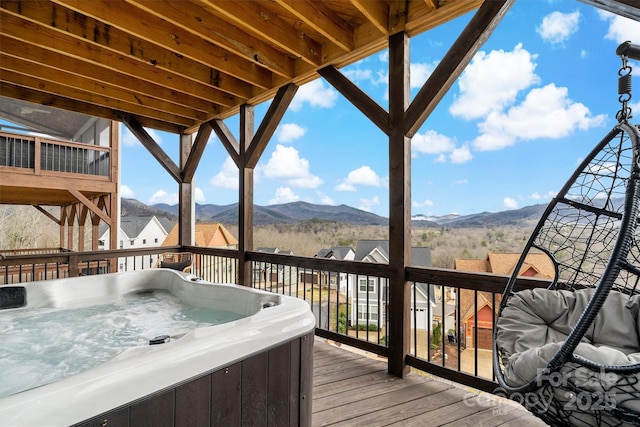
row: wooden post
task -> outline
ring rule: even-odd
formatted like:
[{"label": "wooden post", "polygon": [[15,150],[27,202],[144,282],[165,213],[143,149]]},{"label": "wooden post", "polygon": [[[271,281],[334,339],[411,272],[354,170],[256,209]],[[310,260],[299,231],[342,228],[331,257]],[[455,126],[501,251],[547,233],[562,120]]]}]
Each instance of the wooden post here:
[{"label": "wooden post", "polygon": [[247,151],[253,139],[254,125],[254,107],[245,104],[241,106],[240,111],[239,172],[239,189],[238,222],[239,243],[238,252],[239,257],[238,262],[238,284],[248,286],[251,284],[252,274],[251,262],[246,258],[246,252],[253,250],[253,217],[254,205],[253,201],[254,185],[254,168],[248,166],[248,160]]},{"label": "wooden post", "polygon": [[411,174],[411,154],[410,139],[405,134],[405,112],[410,100],[409,69],[410,65],[409,38],[405,32],[400,32],[389,37],[389,207],[389,265],[390,269],[389,286],[389,345],[388,372],[401,378],[410,371],[405,363],[405,357],[410,351],[410,288],[406,279],[405,269],[410,260],[411,214],[410,210],[411,196],[410,186]]},{"label": "wooden post", "polygon": [[[108,195],[105,202],[108,202],[107,208],[110,219],[109,225],[109,249],[119,249],[119,244],[118,237],[120,225],[120,190],[119,186],[120,170],[120,123],[112,120],[110,124],[109,144],[111,152],[110,163],[110,181],[116,185],[116,190]],[[92,250],[97,250],[98,245],[99,219],[97,219],[94,228],[94,232],[95,236],[94,240],[95,248]],[[116,257],[110,260],[109,272],[118,272],[118,261]]]},{"label": "wooden post", "polygon": [[[194,198],[194,185],[192,181],[186,182],[182,179],[179,183],[179,215],[178,244],[182,246],[194,244],[195,225]],[[182,170],[185,166],[191,150],[192,142],[191,135],[182,134],[180,137],[180,167]]]}]

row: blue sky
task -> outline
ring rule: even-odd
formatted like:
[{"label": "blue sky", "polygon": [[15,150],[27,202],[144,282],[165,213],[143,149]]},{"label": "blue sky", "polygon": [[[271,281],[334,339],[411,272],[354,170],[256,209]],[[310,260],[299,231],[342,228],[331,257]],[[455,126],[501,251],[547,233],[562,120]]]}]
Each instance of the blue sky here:
[{"label": "blue sky", "polygon": [[[640,44],[640,23],[604,12],[575,0],[518,0],[474,59],[412,140],[412,214],[436,215],[493,212],[548,202],[575,169],[578,163],[616,122],[615,114],[619,109],[616,75],[621,63],[614,50],[625,39]],[[300,201],[322,204],[345,204],[388,217],[388,160],[386,136],[322,78],[301,87],[255,170],[255,204],[264,205]],[[149,203],[177,203],[178,186],[123,126],[122,137],[121,195]],[[238,202],[237,169],[216,137],[211,136],[195,178],[197,202],[224,205]],[[410,40],[412,97],[416,94],[470,18],[470,14]],[[388,103],[387,54],[386,50],[341,70],[385,109]],[[177,164],[178,136],[150,130],[153,137]],[[640,63],[634,61],[634,87],[640,91]],[[640,123],[640,92],[630,102]],[[224,121],[238,139],[238,117]],[[269,104],[256,106],[256,127]]]}]

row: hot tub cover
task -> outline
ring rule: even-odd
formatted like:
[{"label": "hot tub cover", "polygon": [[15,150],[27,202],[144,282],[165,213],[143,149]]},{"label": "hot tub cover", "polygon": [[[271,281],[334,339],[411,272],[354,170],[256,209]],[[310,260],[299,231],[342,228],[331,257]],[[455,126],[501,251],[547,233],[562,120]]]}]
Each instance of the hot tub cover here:
[{"label": "hot tub cover", "polygon": [[[513,295],[504,309],[497,325],[496,343],[501,355],[505,380],[512,387],[522,386],[532,381],[561,347],[577,322],[595,290],[590,288],[576,291],[538,289],[521,291]],[[612,366],[640,364],[639,318],[640,295],[631,296],[612,290],[594,321],[573,353],[600,364]],[[575,386],[595,392],[606,392],[609,384],[618,404],[640,411],[640,400],[637,391],[637,385],[640,381],[640,372],[631,374],[631,379],[620,380],[629,374],[615,374],[604,370],[596,373],[575,362],[567,362],[559,371],[568,374],[557,381],[571,381]]]}]

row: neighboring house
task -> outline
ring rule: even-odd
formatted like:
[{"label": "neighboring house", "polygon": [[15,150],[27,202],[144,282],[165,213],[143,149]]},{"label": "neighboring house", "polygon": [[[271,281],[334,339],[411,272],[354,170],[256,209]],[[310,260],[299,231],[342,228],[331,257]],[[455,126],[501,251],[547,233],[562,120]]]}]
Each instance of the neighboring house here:
[{"label": "neighboring house", "polygon": [[[98,243],[99,250],[118,249],[128,249],[160,246],[167,236],[167,230],[173,226],[172,222],[163,217],[159,218],[155,216],[128,216],[120,218],[120,226],[118,232],[118,248],[109,248],[109,231],[108,226],[103,225],[100,230],[100,237]],[[126,257],[118,258],[118,271],[129,271],[142,268],[148,268],[154,265],[157,259],[157,255],[151,255],[149,260],[145,256],[142,262],[146,265],[134,265],[134,257]]]},{"label": "neighboring house", "polygon": [[[492,349],[492,333],[500,303],[501,295],[480,291],[476,293],[470,290],[460,290],[461,336],[466,347],[472,347],[482,349]],[[455,259],[454,269],[469,272],[483,272],[504,275],[511,275],[521,254],[517,253],[503,253],[489,252],[485,259]],[[542,253],[534,253],[527,256],[517,275],[531,277],[550,278],[554,276],[555,272],[554,266],[548,256]]]},{"label": "neighboring house", "polygon": [[[299,275],[299,279],[302,283],[315,284],[319,283],[342,294],[346,294],[347,279],[349,275],[339,272],[322,272],[315,270],[300,270]],[[355,260],[355,253],[352,247],[346,246],[336,246],[329,248],[320,250],[314,257],[338,260]]]},{"label": "neighboring house", "polygon": [[[195,223],[194,242],[194,246],[217,248],[237,249],[238,241],[236,237],[220,223]],[[171,230],[164,241],[161,246],[174,246],[178,245],[178,223]]]},{"label": "neighboring house", "polygon": [[[253,278],[254,284],[259,284],[261,288],[267,288],[272,291],[279,290],[284,293],[288,293],[288,291],[280,288],[295,286],[298,282],[298,278],[296,272],[296,268],[288,265],[260,262],[253,262]],[[259,252],[283,255],[294,255],[292,251],[286,250],[281,250],[277,248],[257,248],[256,251]],[[290,288],[289,292],[296,292]]]},{"label": "neighboring house", "polygon": [[[350,324],[375,324],[379,329],[386,326],[388,297],[388,280],[384,278],[353,274],[340,274],[339,277],[329,278],[329,283],[337,287],[338,291],[346,296],[351,308],[350,313]],[[316,257],[353,260],[357,261],[389,264],[389,242],[385,240],[361,240],[357,242],[355,251],[349,247],[335,247],[319,251]],[[417,329],[431,330],[436,299],[433,285],[417,283],[411,289],[411,316],[412,328]],[[431,256],[430,249],[423,247],[413,247],[411,253],[411,265],[425,267],[431,266]]]},{"label": "neighboring house", "polygon": [[[198,257],[194,257],[191,273],[198,276],[214,282],[235,282],[237,277],[237,264],[235,259],[230,261],[227,257],[212,256]],[[238,241],[236,237],[220,223],[196,223],[194,234],[194,246],[214,248],[237,249]],[[166,247],[174,246],[178,245],[178,225],[176,224],[167,236],[161,246]]]}]

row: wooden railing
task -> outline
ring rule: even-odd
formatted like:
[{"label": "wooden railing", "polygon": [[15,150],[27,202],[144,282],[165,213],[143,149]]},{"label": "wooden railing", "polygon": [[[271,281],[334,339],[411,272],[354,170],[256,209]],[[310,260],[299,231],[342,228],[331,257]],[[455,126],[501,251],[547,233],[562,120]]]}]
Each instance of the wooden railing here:
[{"label": "wooden railing", "polygon": [[[407,267],[406,276],[411,289],[411,350],[405,361],[410,367],[489,392],[497,389],[491,365],[491,344],[482,341],[480,326],[484,327],[483,333],[490,333],[495,323],[495,310],[508,277],[504,276],[442,269]],[[303,299],[309,303],[316,318],[316,335],[383,357],[388,356],[388,289],[389,265],[383,264],[301,257],[248,251],[247,255],[252,267],[252,287]],[[153,268],[158,255],[165,252],[185,251],[192,253],[191,273],[211,282],[237,283],[238,265],[236,250],[205,248],[190,246],[63,253],[0,256],[0,285],[29,281]],[[547,282],[524,278],[518,283],[523,287],[547,286]],[[481,319],[488,305],[489,319]],[[439,336],[433,332],[439,323],[441,332]]]},{"label": "wooden railing", "polygon": [[25,135],[20,135],[0,132],[0,167],[7,167],[33,170],[34,174],[40,174],[44,171],[83,174],[95,176],[109,176],[110,170],[110,148],[82,143],[47,139]]}]

